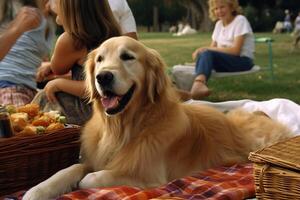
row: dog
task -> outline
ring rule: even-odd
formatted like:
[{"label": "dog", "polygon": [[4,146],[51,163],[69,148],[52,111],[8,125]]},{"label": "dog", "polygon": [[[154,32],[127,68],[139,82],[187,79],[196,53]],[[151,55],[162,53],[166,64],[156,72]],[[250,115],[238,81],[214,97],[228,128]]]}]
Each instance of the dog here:
[{"label": "dog", "polygon": [[86,75],[86,84],[90,99],[93,103],[93,116],[83,128],[81,138],[81,147],[82,163],[73,165],[58,172],[47,180],[30,189],[22,199],[29,200],[54,198],[77,187],[83,188],[117,186],[124,185],[146,188],[157,187],[174,179],[190,175],[195,172],[217,166],[247,162],[249,152],[254,151],[281,140],[290,137],[288,128],[260,113],[248,113],[242,110],[238,109],[225,114],[213,108],[199,105],[190,105],[181,103],[169,77],[165,74],[165,65],[159,54],[154,50],[146,47],[140,42],[125,36],[110,38],[89,54],[85,67]]}]

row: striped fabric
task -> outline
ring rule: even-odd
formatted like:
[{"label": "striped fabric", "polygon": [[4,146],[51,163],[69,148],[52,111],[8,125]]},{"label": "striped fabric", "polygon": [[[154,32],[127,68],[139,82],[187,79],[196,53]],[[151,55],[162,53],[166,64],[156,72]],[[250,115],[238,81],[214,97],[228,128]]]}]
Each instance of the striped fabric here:
[{"label": "striped fabric", "polygon": [[37,28],[30,31],[24,33],[16,42],[5,57],[0,62],[0,80],[9,81],[16,84],[22,84],[34,89],[36,88],[36,83],[35,79],[37,68],[41,65],[42,59],[49,55],[50,49],[50,45],[46,39],[45,33],[47,26],[47,19],[43,18],[41,25]]},{"label": "striped fabric", "polygon": [[[253,170],[252,164],[244,164],[242,165],[236,165],[229,167],[220,167],[197,173],[194,175],[175,180],[163,186],[156,188],[145,190],[133,187],[122,186],[118,187],[98,188],[81,190],[75,191],[60,197],[56,200],[135,200],[158,199],[180,199],[201,200],[205,199],[212,200],[240,200],[255,197]],[[19,193],[11,196],[7,199],[20,199],[25,192],[19,192]]]}]

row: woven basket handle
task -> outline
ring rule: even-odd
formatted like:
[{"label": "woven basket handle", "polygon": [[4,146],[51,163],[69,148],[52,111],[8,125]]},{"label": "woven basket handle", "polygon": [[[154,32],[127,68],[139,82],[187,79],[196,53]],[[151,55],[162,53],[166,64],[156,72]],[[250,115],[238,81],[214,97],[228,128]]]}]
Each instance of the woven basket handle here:
[{"label": "woven basket handle", "polygon": [[263,183],[263,179],[267,169],[270,167],[268,166],[270,165],[266,164],[262,167],[260,174],[259,181],[259,187],[260,191],[264,193],[265,191]]}]

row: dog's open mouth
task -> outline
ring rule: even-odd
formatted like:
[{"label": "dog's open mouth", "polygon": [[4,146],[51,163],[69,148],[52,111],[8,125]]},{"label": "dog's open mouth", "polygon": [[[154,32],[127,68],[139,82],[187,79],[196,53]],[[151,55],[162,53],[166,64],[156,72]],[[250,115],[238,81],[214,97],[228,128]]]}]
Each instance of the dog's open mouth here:
[{"label": "dog's open mouth", "polygon": [[135,85],[133,85],[125,94],[121,96],[114,93],[110,91],[106,91],[105,90],[104,95],[101,99],[102,104],[107,114],[112,115],[116,114],[122,111],[126,106],[130,100],[133,94],[135,89]]}]

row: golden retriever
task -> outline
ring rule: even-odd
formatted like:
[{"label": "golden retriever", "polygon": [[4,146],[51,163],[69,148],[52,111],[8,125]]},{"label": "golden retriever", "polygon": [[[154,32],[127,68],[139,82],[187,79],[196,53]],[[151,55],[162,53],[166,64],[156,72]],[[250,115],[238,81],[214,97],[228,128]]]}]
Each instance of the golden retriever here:
[{"label": "golden retriever", "polygon": [[89,93],[90,100],[93,101],[94,111],[92,118],[86,124],[82,132],[82,152],[83,162],[60,171],[48,179],[29,190],[24,197],[25,200],[42,199],[52,198],[69,191],[74,187],[84,188],[126,185],[146,188],[159,186],[177,178],[182,177],[207,168],[223,165],[231,165],[235,163],[247,162],[247,158],[249,153],[290,136],[287,128],[264,115],[259,113],[248,113],[241,110],[236,110],[226,114],[209,107],[180,103],[177,94],[165,72],[165,65],[157,52],[128,37],[123,36],[113,38],[106,41],[98,48],[90,53],[86,65],[86,82]]}]

